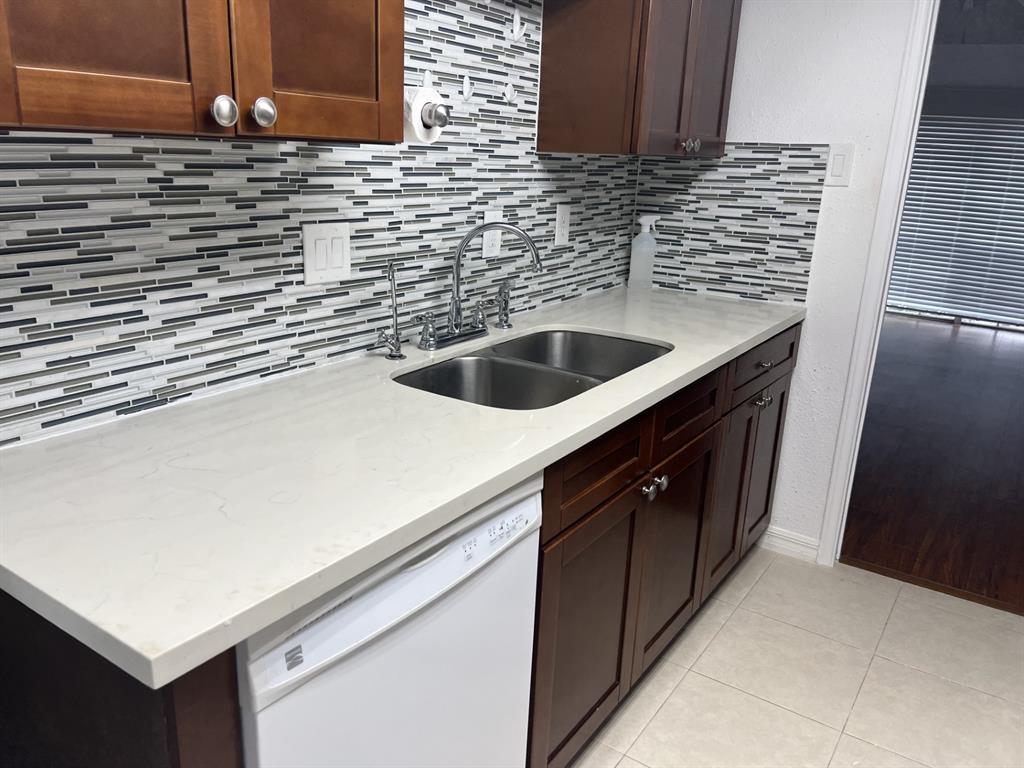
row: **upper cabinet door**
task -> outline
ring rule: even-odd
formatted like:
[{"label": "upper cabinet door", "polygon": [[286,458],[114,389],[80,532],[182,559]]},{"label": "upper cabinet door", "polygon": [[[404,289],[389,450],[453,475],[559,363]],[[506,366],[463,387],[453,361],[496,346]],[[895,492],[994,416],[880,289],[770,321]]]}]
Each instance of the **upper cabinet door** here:
[{"label": "upper cabinet door", "polygon": [[639,154],[675,154],[681,151],[687,127],[684,100],[684,85],[690,41],[691,0],[650,0],[645,9],[642,51],[638,75],[639,93],[633,147]]},{"label": "upper cabinet door", "polygon": [[227,7],[221,0],[0,0],[0,124],[174,133],[234,133],[234,128],[217,125],[209,110],[218,94],[232,94]]},{"label": "upper cabinet door", "polygon": [[403,139],[404,13],[402,0],[231,0],[235,90],[242,115],[237,129],[240,134],[399,142]]},{"label": "upper cabinet door", "polygon": [[724,152],[725,138],[741,4],[741,0],[693,0],[691,18],[691,45],[687,57],[682,118],[684,150],[687,138],[692,144],[691,154],[718,156]]}]

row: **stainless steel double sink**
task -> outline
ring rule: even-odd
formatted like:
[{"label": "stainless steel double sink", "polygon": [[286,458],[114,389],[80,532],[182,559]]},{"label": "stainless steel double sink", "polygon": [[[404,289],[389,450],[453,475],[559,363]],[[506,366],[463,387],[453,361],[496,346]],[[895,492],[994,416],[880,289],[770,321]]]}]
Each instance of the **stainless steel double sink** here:
[{"label": "stainless steel double sink", "polygon": [[514,410],[539,409],[555,405],[649,362],[671,351],[671,346],[661,343],[639,341],[587,332],[563,330],[548,330],[530,334],[398,376],[394,380],[401,384],[440,395],[491,407]]}]

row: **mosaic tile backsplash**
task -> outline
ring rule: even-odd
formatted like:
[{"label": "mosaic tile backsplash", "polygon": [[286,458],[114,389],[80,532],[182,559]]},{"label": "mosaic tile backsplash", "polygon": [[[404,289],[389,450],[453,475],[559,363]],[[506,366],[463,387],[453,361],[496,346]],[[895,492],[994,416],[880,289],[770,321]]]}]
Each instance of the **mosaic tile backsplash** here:
[{"label": "mosaic tile backsplash", "polygon": [[654,268],[654,284],[688,291],[715,293],[753,299],[802,302],[805,298],[828,153],[828,145],[782,145],[730,144],[722,159],[698,161],[645,157],[640,160],[637,214],[658,214],[662,217],[655,225],[658,248]]},{"label": "mosaic tile backsplash", "polygon": [[[765,299],[802,300],[824,164],[822,148],[736,145],[721,162],[702,163],[664,159],[536,154],[535,147],[541,4],[522,0],[406,0],[406,84],[420,85],[425,69],[454,107],[454,122],[439,144],[385,146],[0,131],[0,446],[37,438],[364,352],[390,319],[385,271],[388,260],[397,261],[404,338],[416,336],[415,313],[446,309],[453,249],[461,236],[495,206],[534,236],[544,255],[545,271],[533,275],[524,246],[506,237],[500,257],[484,261],[478,245],[470,249],[463,273],[467,301],[491,294],[504,277],[518,276],[512,307],[518,312],[624,284],[637,204],[670,215],[660,225],[657,281],[689,290],[718,290]],[[352,224],[353,281],[308,287],[302,284],[301,223],[344,220]],[[555,207],[562,202],[572,203],[571,245],[554,247]],[[730,235],[723,252],[697,242],[713,233]],[[511,35],[517,10],[523,27]]]}]

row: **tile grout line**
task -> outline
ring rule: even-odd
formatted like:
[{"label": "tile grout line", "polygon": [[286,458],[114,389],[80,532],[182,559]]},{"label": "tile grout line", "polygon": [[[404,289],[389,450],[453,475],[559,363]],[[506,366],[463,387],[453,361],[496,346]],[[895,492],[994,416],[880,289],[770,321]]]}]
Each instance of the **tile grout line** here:
[{"label": "tile grout line", "polygon": [[[864,684],[877,655],[877,651],[893,613],[902,589],[902,584],[897,589],[885,621],[872,650],[870,658],[848,712],[840,731],[840,736],[836,743],[829,761],[829,765],[834,758],[843,734],[850,735],[852,739],[857,737],[847,733],[847,728],[850,718],[863,689]],[[884,749],[888,749],[878,745],[874,745]]]}]

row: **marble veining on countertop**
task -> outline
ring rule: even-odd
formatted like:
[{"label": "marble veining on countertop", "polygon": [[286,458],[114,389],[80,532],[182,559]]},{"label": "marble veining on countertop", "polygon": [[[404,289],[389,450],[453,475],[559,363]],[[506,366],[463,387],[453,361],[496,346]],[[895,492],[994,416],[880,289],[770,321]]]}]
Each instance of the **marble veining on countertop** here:
[{"label": "marble veining on countertop", "polygon": [[[322,367],[294,376],[0,452],[0,587],[141,681],[157,688],[388,558],[751,347],[804,319],[803,307],[662,291],[614,291],[514,316],[515,329],[431,354],[406,343],[407,360],[394,364],[378,354]],[[543,328],[573,328],[665,341],[675,349],[650,363],[551,408],[528,412],[491,409],[423,392],[392,382],[393,375]]]}]

